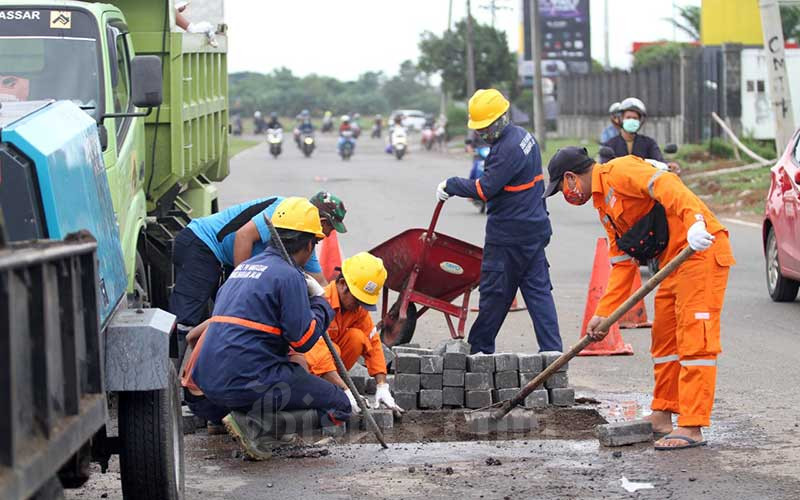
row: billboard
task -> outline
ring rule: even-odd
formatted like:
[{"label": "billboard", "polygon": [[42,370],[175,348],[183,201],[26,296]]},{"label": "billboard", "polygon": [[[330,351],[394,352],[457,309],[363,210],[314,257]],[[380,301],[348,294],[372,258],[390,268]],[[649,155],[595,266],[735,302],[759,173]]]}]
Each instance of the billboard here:
[{"label": "billboard", "polygon": [[[589,0],[538,0],[541,26],[540,32],[542,48],[542,76],[554,76],[570,74],[584,74],[590,72],[591,66]],[[520,47],[519,73],[524,82],[532,81],[533,71],[531,49],[530,7],[533,2],[529,0],[521,0],[522,8]]]},{"label": "billboard", "polygon": [[740,43],[746,45],[755,45],[759,46],[763,44],[763,39],[760,10],[758,0],[702,0],[701,9],[701,41],[703,45],[720,45],[724,43]]}]

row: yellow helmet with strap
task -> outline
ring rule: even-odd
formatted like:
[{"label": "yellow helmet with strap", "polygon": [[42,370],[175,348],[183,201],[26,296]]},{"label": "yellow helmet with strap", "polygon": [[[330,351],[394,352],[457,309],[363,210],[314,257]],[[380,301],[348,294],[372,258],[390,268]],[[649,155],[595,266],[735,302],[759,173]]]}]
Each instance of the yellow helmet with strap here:
[{"label": "yellow helmet with strap", "polygon": [[384,284],[388,274],[381,259],[372,255],[367,252],[361,252],[343,261],[341,266],[342,274],[350,292],[358,301],[368,305],[373,306],[377,303],[380,291]]},{"label": "yellow helmet with strap", "polygon": [[273,225],[277,228],[284,229],[313,234],[319,239],[325,238],[321,224],[318,209],[310,203],[308,199],[299,197],[290,197],[283,200],[276,208],[271,218]]},{"label": "yellow helmet with strap", "polygon": [[468,125],[469,129],[478,130],[488,127],[508,110],[510,106],[509,102],[497,89],[478,89],[470,99],[468,105],[469,118]]}]

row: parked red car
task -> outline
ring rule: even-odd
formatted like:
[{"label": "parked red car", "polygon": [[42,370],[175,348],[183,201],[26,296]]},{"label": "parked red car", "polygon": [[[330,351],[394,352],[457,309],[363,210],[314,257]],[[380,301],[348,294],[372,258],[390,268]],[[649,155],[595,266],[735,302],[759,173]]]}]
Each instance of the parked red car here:
[{"label": "parked red car", "polygon": [[766,278],[768,290],[772,299],[777,302],[790,302],[795,300],[800,286],[800,130],[797,130],[777,164],[771,169],[771,184],[766,203],[762,233],[766,262]]}]

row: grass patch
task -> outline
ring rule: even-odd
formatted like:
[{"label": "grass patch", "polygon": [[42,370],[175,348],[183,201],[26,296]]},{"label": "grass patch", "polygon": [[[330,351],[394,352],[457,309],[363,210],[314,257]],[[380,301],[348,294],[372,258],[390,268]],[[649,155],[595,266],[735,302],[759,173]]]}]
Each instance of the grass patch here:
[{"label": "grass patch", "polygon": [[697,179],[688,183],[688,187],[697,194],[715,211],[753,215],[759,215],[763,213],[766,196],[771,182],[770,167],[766,166],[756,169],[720,175],[715,177]]},{"label": "grass patch", "polygon": [[246,139],[236,136],[230,136],[229,147],[229,157],[233,157],[239,153],[245,150],[255,146],[260,142],[256,140]]}]

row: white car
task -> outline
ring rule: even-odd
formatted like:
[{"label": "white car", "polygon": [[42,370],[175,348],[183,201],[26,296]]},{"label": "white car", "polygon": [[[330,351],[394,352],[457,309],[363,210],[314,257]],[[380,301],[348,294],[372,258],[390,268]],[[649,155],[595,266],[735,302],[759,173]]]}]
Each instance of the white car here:
[{"label": "white car", "polygon": [[392,112],[389,124],[394,123],[394,116],[401,113],[404,117],[402,125],[408,129],[421,130],[425,123],[425,113],[419,110],[407,109],[403,109],[399,110],[396,110]]}]

